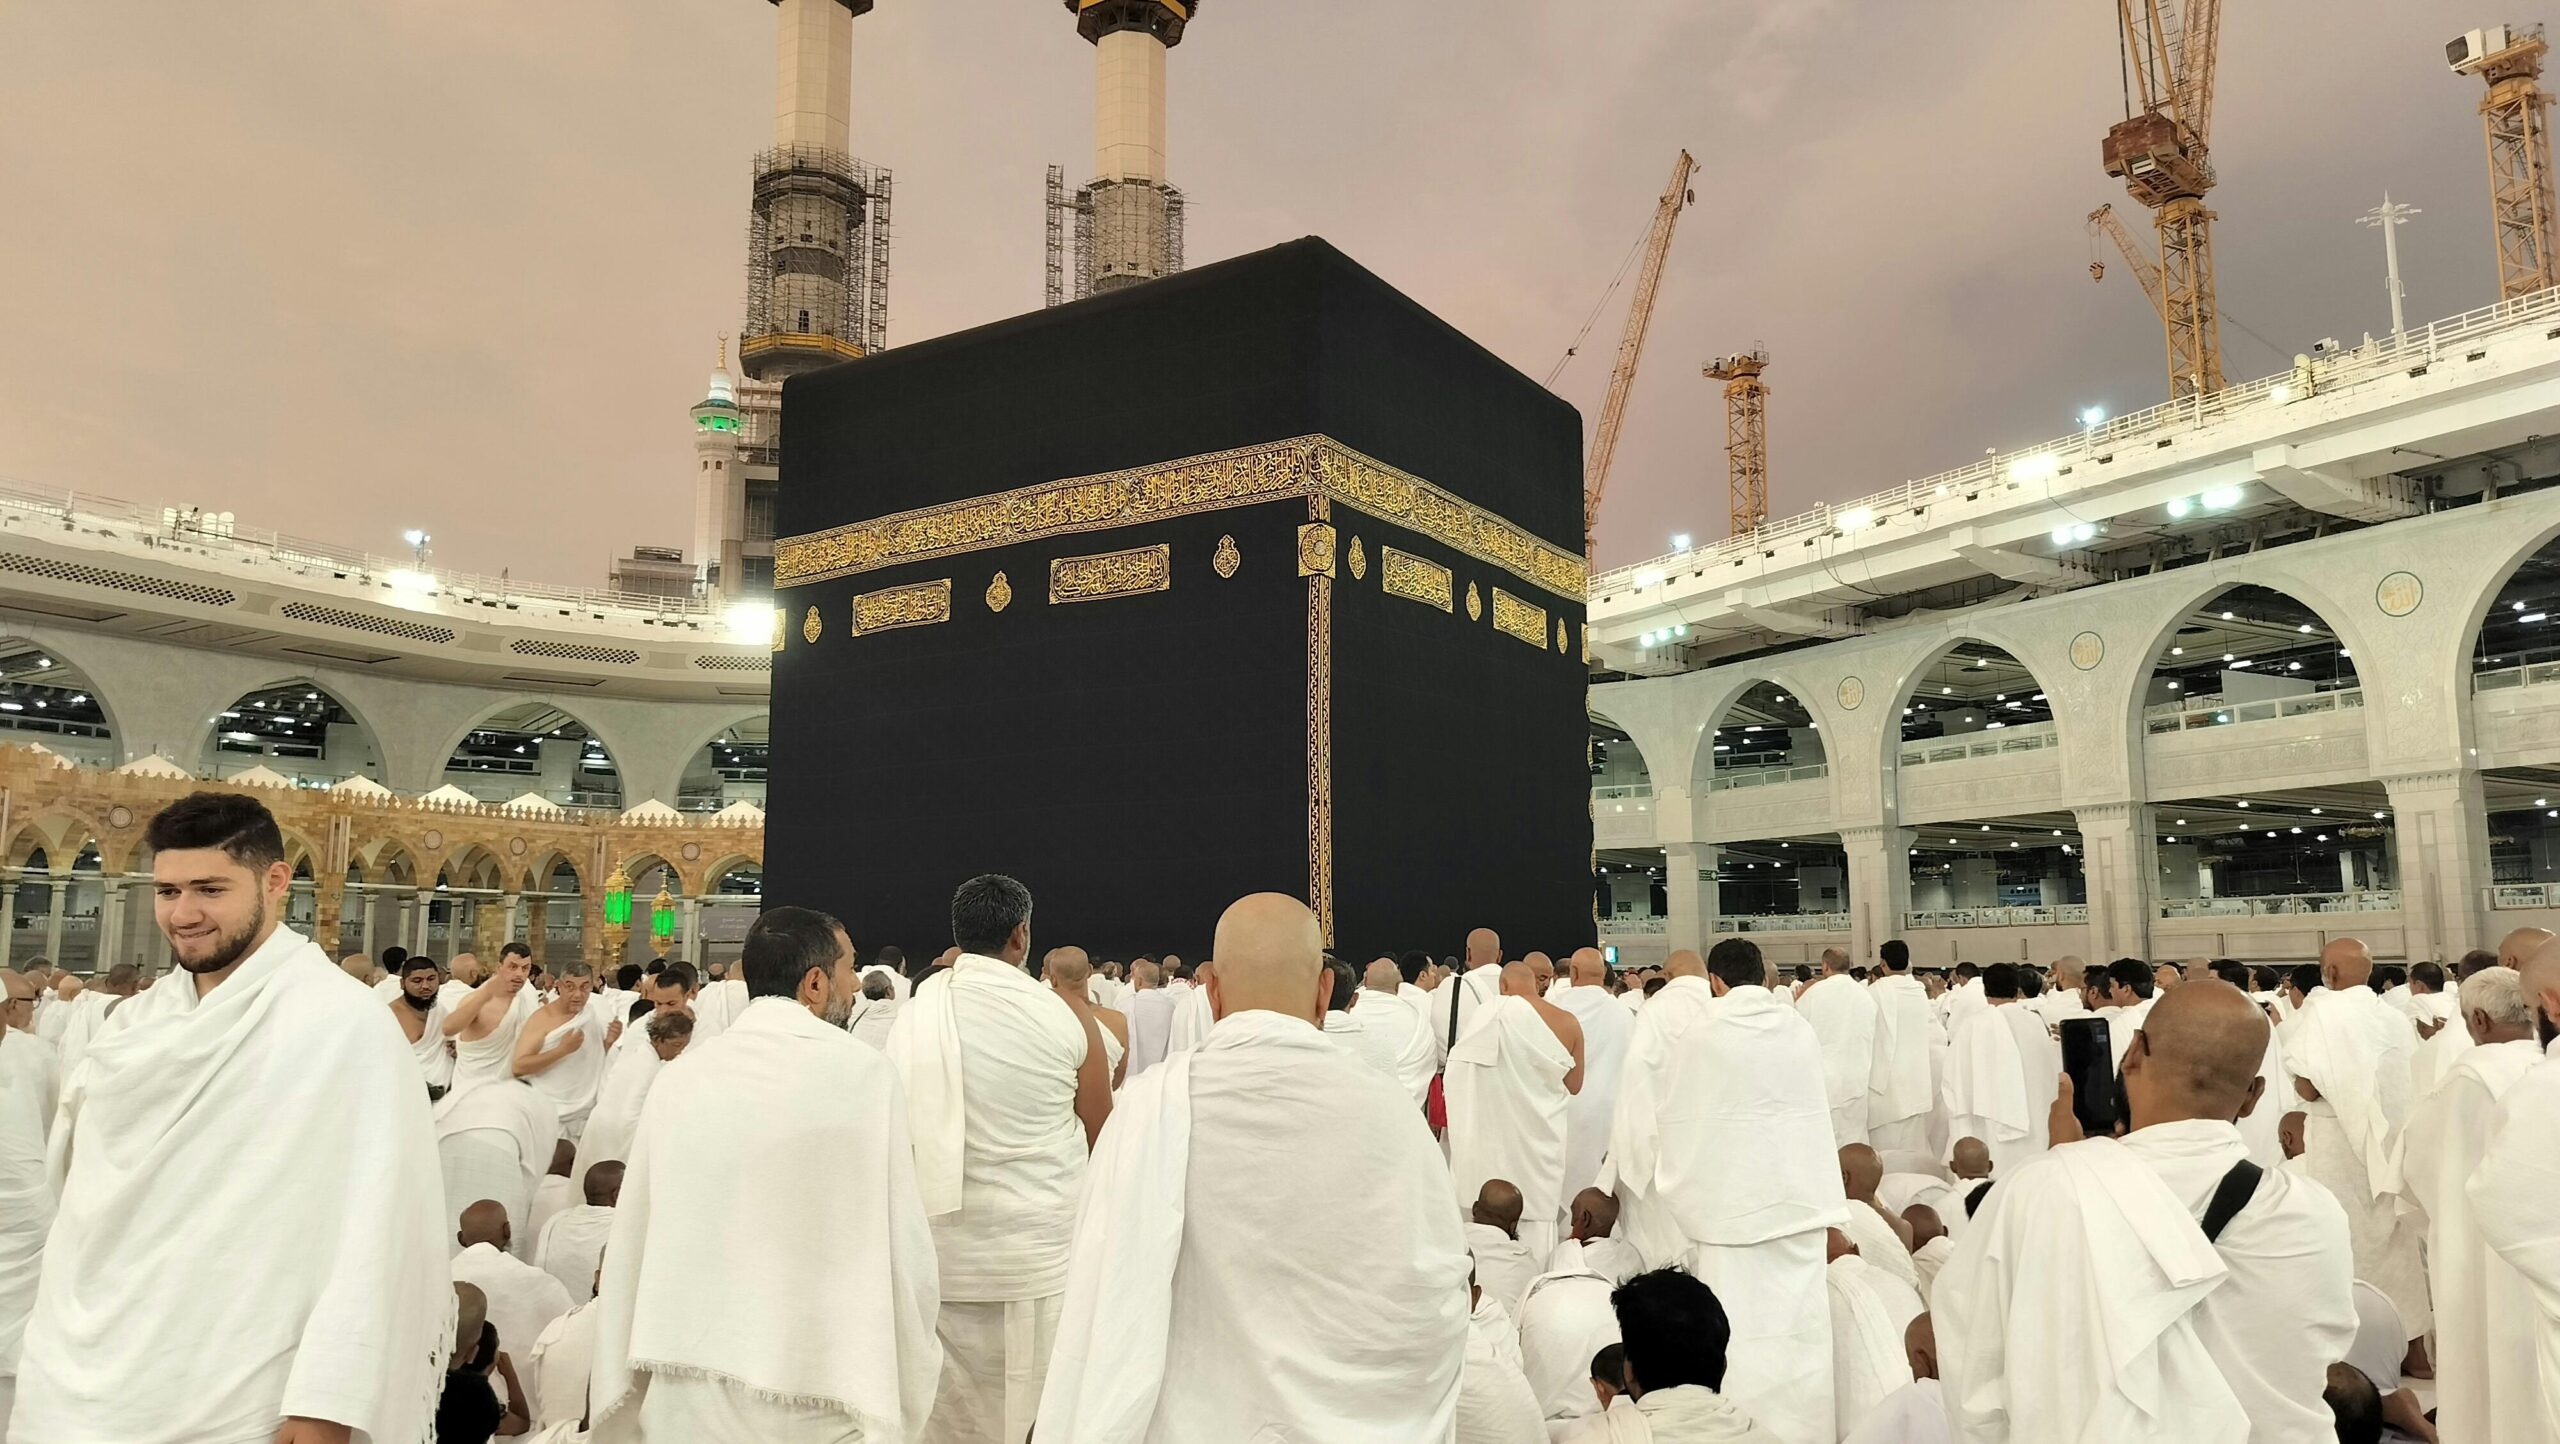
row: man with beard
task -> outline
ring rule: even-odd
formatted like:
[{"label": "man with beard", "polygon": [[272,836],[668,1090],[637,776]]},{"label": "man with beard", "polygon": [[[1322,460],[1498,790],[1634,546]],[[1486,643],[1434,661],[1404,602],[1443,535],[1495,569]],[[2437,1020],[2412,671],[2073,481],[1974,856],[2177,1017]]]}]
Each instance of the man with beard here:
[{"label": "man with beard", "polygon": [[453,1062],[443,1027],[445,1009],[440,995],[441,973],[433,959],[421,956],[405,959],[389,1009],[411,1045],[414,1059],[425,1083],[430,1100],[440,1099],[452,1083]]},{"label": "man with beard", "polygon": [[573,1140],[581,1136],[587,1116],[594,1105],[606,1053],[623,1033],[623,1019],[608,1016],[597,1000],[594,968],[583,960],[572,960],[559,967],[556,996],[529,1016],[519,1034],[513,1064],[514,1075],[527,1080],[554,1106],[563,1136]]},{"label": "man with beard", "polygon": [[274,817],[246,795],[199,792],[169,806],[148,824],[158,924],[183,972],[119,1007],[66,1087],[53,1139],[60,1198],[20,1368],[11,1439],[27,1444],[113,1439],[342,1444],[351,1439],[412,1440],[427,1436],[453,1307],[437,1213],[441,1195],[426,1103],[400,1033],[309,939],[280,925],[292,876]]},{"label": "man with beard", "polygon": [[940,1360],[934,1334],[938,1297],[934,1238],[918,1193],[906,1117],[892,1063],[827,1020],[845,1016],[855,989],[852,951],[830,918],[803,908],[768,910],[746,937],[741,965],[751,1000],[733,1023],[659,1083],[642,1118],[604,1252],[592,1354],[593,1437],[599,1442],[916,1439],[934,1399]]},{"label": "man with beard", "polygon": [[491,1200],[503,1205],[510,1218],[532,1218],[536,1189],[552,1161],[561,1133],[558,1111],[550,1101],[512,1070],[520,1034],[539,1005],[528,983],[532,960],[523,943],[508,943],[497,968],[448,1014],[443,1028],[456,1047],[452,1086],[434,1108],[436,1137],[450,1221],[474,1201]]}]

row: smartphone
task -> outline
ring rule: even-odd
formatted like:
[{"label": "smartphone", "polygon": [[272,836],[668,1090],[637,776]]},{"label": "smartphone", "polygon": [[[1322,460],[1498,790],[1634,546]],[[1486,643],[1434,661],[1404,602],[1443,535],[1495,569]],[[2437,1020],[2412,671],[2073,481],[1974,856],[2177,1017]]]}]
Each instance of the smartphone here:
[{"label": "smartphone", "polygon": [[2064,1074],[2071,1080],[2074,1092],[2074,1110],[2085,1136],[2111,1135],[2122,1111],[2112,1053],[2108,1020],[2101,1016],[2066,1018],[2059,1025]]}]

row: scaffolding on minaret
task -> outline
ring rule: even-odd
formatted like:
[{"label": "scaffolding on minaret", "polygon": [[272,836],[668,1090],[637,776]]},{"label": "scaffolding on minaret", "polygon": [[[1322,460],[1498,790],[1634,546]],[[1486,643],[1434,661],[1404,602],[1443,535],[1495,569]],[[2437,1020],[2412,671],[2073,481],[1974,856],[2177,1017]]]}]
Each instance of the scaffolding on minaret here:
[{"label": "scaffolding on minaret", "polygon": [[[1173,274],[1184,268],[1185,197],[1165,179],[1165,69],[1167,52],[1181,41],[1198,8],[1197,0],[1064,0],[1082,35],[1096,50],[1095,178],[1069,194],[1062,167],[1051,167],[1046,205],[1048,301],[1051,305]],[[1072,231],[1073,266],[1066,253]]]}]

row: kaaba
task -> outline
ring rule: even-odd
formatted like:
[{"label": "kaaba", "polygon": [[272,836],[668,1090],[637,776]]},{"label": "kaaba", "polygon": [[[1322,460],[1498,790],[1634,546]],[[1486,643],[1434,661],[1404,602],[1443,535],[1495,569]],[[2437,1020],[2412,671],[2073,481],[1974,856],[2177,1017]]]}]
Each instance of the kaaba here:
[{"label": "kaaba", "polygon": [[969,875],[1007,872],[1032,890],[1034,954],[1071,942],[1106,958],[1167,951],[1205,957],[1217,916],[1240,895],[1275,890],[1307,899],[1336,951],[1356,962],[1395,950],[1457,951],[1468,928],[1495,927],[1515,954],[1593,941],[1579,415],[1574,409],[1319,239],[1306,240],[791,378],[785,386],[765,896],[842,917],[863,954],[888,943],[927,957],[949,943],[948,898]]}]

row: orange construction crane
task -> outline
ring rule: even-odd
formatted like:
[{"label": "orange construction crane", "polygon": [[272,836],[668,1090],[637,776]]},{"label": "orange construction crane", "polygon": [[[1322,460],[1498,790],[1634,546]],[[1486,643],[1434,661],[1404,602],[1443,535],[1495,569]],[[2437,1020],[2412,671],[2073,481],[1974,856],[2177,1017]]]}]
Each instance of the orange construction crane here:
[{"label": "orange construction crane", "polygon": [[1740,536],[1765,524],[1769,511],[1765,412],[1768,389],[1761,377],[1770,359],[1765,348],[1756,348],[1751,352],[1725,356],[1705,365],[1704,375],[1727,383],[1729,502],[1730,535]]},{"label": "orange construction crane", "polygon": [[2155,276],[2158,286],[2146,286],[2163,321],[2172,398],[2211,392],[2224,386],[2210,239],[2213,215],[2202,199],[2216,182],[2208,148],[2216,72],[2221,0],[2118,0],[2127,119],[2111,128],[2103,145],[2106,174],[2123,180],[2130,195],[2155,213],[2160,255],[2154,262],[2102,207],[2091,223],[2108,229],[2140,276]]},{"label": "orange construction crane", "polygon": [[1696,163],[1685,149],[1680,152],[1669,183],[1659,202],[1644,249],[1642,265],[1630,306],[1618,354],[1591,443],[1586,466],[1586,562],[1596,550],[1596,524],[1611,463],[1660,284],[1664,260],[1680,213],[1695,198],[1687,185]]},{"label": "orange construction crane", "polygon": [[2487,139],[2501,299],[2511,299],[2560,284],[2560,259],[2555,246],[2554,189],[2546,112],[2553,98],[2538,87],[2546,45],[2539,26],[2529,32],[2498,26],[2467,32],[2447,45],[2447,59],[2456,73],[2484,77],[2489,89],[2481,107]]}]

